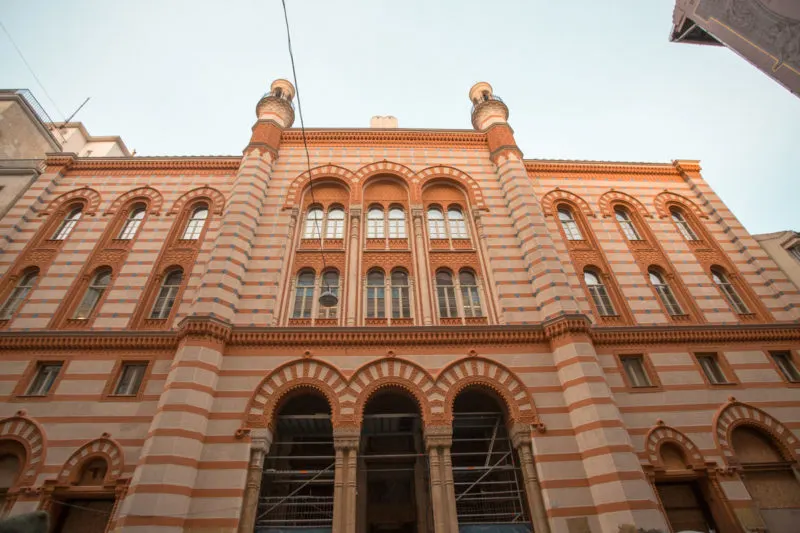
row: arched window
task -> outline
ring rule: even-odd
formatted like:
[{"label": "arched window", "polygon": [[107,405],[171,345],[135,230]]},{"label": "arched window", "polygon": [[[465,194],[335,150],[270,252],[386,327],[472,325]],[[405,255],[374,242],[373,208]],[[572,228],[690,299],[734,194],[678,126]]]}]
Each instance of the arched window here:
[{"label": "arched window", "polygon": [[450,234],[452,239],[468,239],[468,234],[467,227],[463,213],[459,207],[455,206],[451,206],[448,210],[447,215]]},{"label": "arched window", "polygon": [[670,315],[675,316],[684,314],[682,309],[674,295],[668,283],[666,282],[661,274],[655,270],[652,269],[648,271],[650,281],[664,306]]},{"label": "arched window", "polygon": [[0,309],[0,320],[7,320],[11,319],[27,296],[33,288],[38,278],[39,270],[34,268],[24,273]]},{"label": "arched window", "polygon": [[602,316],[612,316],[616,315],[613,305],[606,289],[599,276],[595,273],[589,270],[584,270],[584,280],[597,310],[598,314]]},{"label": "arched window", "polygon": [[367,276],[367,318],[386,318],[385,301],[385,276],[382,270],[376,269],[370,271]]},{"label": "arched window", "polygon": [[427,215],[428,219],[429,239],[446,239],[447,235],[444,217],[442,211],[437,208],[433,207],[428,209]]},{"label": "arched window", "polygon": [[465,317],[479,317],[483,316],[477,279],[474,273],[470,270],[464,269],[459,272],[459,282],[462,298],[463,309]]},{"label": "arched window", "polygon": [[331,208],[328,213],[326,229],[326,239],[342,239],[344,235],[344,231],[345,213],[343,209],[339,207]]},{"label": "arched window", "polygon": [[62,221],[52,236],[52,240],[64,240],[68,237],[75,226],[82,216],[82,207],[79,206],[72,209]]},{"label": "arched window", "polygon": [[153,306],[150,317],[152,319],[164,319],[168,318],[173,307],[178,293],[181,287],[183,279],[183,270],[178,268],[169,272],[164,279],[157,298]]},{"label": "arched window", "polygon": [[296,281],[294,309],[293,314],[293,318],[311,318],[313,303],[315,277],[315,273],[311,270],[303,270],[298,275]]},{"label": "arched window", "polygon": [[614,210],[616,219],[620,225],[624,234],[628,240],[634,241],[641,240],[641,238],[627,210],[620,207],[618,207]]},{"label": "arched window", "polygon": [[403,270],[397,269],[391,272],[391,296],[392,318],[411,318],[411,313],[409,292],[409,283],[408,274]]},{"label": "arched window", "polygon": [[439,311],[440,318],[452,318],[458,316],[457,306],[455,294],[455,290],[452,273],[447,270],[438,270],[435,277],[437,294]]},{"label": "arched window", "polygon": [[400,239],[407,238],[405,216],[404,210],[400,207],[392,206],[389,211],[389,238]]},{"label": "arched window", "polygon": [[367,219],[367,238],[385,238],[385,227],[384,212],[382,208],[378,206],[374,206],[369,208]]},{"label": "arched window", "polygon": [[100,300],[107,289],[112,277],[112,270],[109,268],[102,268],[97,270],[90,282],[82,299],[73,316],[74,319],[88,319],[94,310]]},{"label": "arched window", "polygon": [[132,208],[118,237],[118,239],[125,240],[130,240],[134,238],[144,218],[146,211],[144,204],[135,204]]},{"label": "arched window", "polygon": [[697,234],[694,231],[680,210],[676,208],[670,209],[671,218],[684,238],[689,241],[694,241],[698,240]]},{"label": "arched window", "polygon": [[750,313],[748,308],[731,283],[723,271],[716,269],[711,269],[711,275],[714,282],[720,289],[736,313],[741,314],[746,314]]},{"label": "arched window", "polygon": [[[327,270],[322,274],[321,281],[321,293],[329,292],[336,296],[338,300],[340,294],[339,277],[339,273],[334,270]],[[318,317],[328,319],[334,319],[338,317],[338,303],[336,306],[328,307],[321,305],[319,306]]]},{"label": "arched window", "polygon": [[190,218],[188,221],[182,237],[185,240],[197,240],[202,233],[209,213],[208,207],[204,204],[202,204],[194,209]]},{"label": "arched window", "polygon": [[307,239],[320,239],[322,234],[322,228],[324,216],[322,209],[313,206],[307,213],[303,237]]},{"label": "arched window", "polygon": [[565,207],[559,207],[558,212],[558,217],[568,240],[582,240],[583,238],[578,225],[573,216],[571,210]]}]

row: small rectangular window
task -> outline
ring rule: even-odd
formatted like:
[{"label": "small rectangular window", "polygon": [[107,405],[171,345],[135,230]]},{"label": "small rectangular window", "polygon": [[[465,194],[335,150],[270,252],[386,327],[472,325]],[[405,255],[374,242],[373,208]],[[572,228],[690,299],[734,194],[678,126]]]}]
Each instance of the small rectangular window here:
[{"label": "small rectangular window", "polygon": [[697,354],[696,358],[709,382],[712,384],[721,384],[729,382],[721,368],[716,354]]},{"label": "small rectangular window", "polygon": [[791,356],[791,353],[787,351],[782,351],[780,352],[770,352],[773,359],[783,375],[789,382],[796,383],[800,382],[800,374]]},{"label": "small rectangular window", "polygon": [[46,396],[51,389],[62,367],[62,363],[38,363],[36,372],[25,394],[28,396]]},{"label": "small rectangular window", "polygon": [[652,384],[645,367],[644,360],[642,355],[630,355],[628,356],[621,356],[621,361],[631,386],[636,388],[641,387],[650,387]]},{"label": "small rectangular window", "polygon": [[114,395],[119,396],[135,396],[138,392],[147,367],[147,362],[135,363],[123,363],[117,382],[114,389]]},{"label": "small rectangular window", "polygon": [[800,244],[798,244],[788,249],[789,253],[798,261],[800,261]]}]

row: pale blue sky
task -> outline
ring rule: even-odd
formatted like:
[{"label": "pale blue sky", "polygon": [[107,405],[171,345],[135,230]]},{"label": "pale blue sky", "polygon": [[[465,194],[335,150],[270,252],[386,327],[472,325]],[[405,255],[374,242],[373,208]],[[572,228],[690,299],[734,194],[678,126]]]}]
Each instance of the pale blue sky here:
[{"label": "pale blue sky", "polygon": [[[673,0],[555,1],[337,1],[287,0],[307,127],[366,127],[372,114],[395,114],[403,128],[471,128],[468,90],[475,81],[487,80],[509,105],[511,122],[525,157],[665,162],[674,159],[701,159],[705,178],[752,233],[800,228],[798,170],[800,166],[800,100],[728,49],[669,43]],[[88,95],[93,98],[77,117],[96,135],[119,135],[140,155],[239,154],[248,141],[257,101],[275,77],[291,77],[280,1],[82,1],[2,0],[0,16],[61,111],[68,116]],[[35,82],[4,34],[0,34],[0,88],[30,88],[55,120],[63,118]]]}]

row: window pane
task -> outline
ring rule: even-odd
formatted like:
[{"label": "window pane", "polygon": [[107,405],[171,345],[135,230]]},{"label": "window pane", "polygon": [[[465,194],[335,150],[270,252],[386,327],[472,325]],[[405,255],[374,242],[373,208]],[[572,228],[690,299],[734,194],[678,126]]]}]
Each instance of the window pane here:
[{"label": "window pane", "polygon": [[628,377],[632,387],[645,387],[652,385],[645,369],[643,360],[641,356],[626,356],[621,358],[622,359],[623,367]]},{"label": "window pane", "polygon": [[24,275],[19,281],[17,285],[12,291],[0,309],[0,320],[7,320],[11,319],[34,286],[38,277],[38,270],[34,270]]},{"label": "window pane", "polygon": [[124,363],[114,393],[116,395],[137,395],[147,364],[145,363]]},{"label": "window pane", "polygon": [[52,238],[54,240],[63,240],[67,238],[81,217],[82,213],[82,208],[78,207],[70,211],[58,227]]},{"label": "window pane", "polygon": [[343,209],[336,208],[329,211],[326,229],[326,238],[331,239],[339,239],[343,238],[344,232],[344,221],[345,215]]},{"label": "window pane", "polygon": [[458,209],[452,208],[448,210],[448,220],[451,238],[456,239],[464,239],[468,238],[467,228],[463,213]]},{"label": "window pane", "polygon": [[429,239],[447,239],[447,233],[443,213],[437,209],[433,208],[428,210],[428,219]]},{"label": "window pane", "polygon": [[128,217],[118,238],[124,240],[130,240],[134,238],[143,219],[145,214],[145,207],[135,207]]},{"label": "window pane", "polygon": [[36,396],[43,396],[48,394],[61,368],[61,363],[47,363],[39,365],[33,380],[27,390],[27,395]]},{"label": "window pane", "polygon": [[770,352],[776,364],[786,379],[791,382],[800,382],[800,374],[789,352]]},{"label": "window pane", "polygon": [[568,240],[582,240],[583,238],[577,224],[569,210],[563,208],[558,210],[558,215],[562,225],[563,229]]},{"label": "window pane", "polygon": [[697,236],[682,214],[677,210],[674,209],[670,211],[671,217],[679,231],[683,236],[687,240],[692,241],[697,240]]},{"label": "window pane", "polygon": [[321,209],[313,208],[309,210],[306,218],[306,222],[304,230],[303,238],[312,239],[321,239],[323,219],[323,213]]},{"label": "window pane", "polygon": [[407,238],[405,218],[405,212],[399,208],[392,208],[389,212],[389,238]]}]

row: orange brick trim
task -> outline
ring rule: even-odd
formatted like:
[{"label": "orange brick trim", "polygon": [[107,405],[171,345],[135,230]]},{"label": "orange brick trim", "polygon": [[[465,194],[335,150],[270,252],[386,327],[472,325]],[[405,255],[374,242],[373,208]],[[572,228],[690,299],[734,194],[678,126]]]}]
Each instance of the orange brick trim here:
[{"label": "orange brick trim", "polygon": [[[359,146],[371,147],[376,146],[409,146],[459,148],[486,149],[487,145],[486,135],[472,130],[433,131],[429,130],[408,131],[398,130],[389,131],[367,130],[311,130],[305,129],[305,141],[310,145]],[[303,136],[299,129],[288,129],[282,133],[281,146],[303,146]]]},{"label": "orange brick trim", "polygon": [[572,208],[576,208],[587,217],[594,217],[595,215],[588,203],[581,197],[569,191],[564,190],[560,188],[557,188],[544,195],[541,199],[542,209],[546,217],[555,216],[557,209],[558,202],[570,203]]},{"label": "orange brick trim", "polygon": [[106,159],[102,158],[66,158],[59,154],[53,154],[46,157],[45,164],[49,166],[65,166],[70,172],[85,171],[97,172],[101,171],[108,172],[123,171],[129,174],[138,173],[150,173],[162,171],[182,171],[186,172],[199,171],[208,171],[229,172],[238,170],[241,160],[241,156],[203,157],[139,157]]},{"label": "orange brick trim", "polygon": [[800,442],[790,429],[773,417],[761,409],[736,400],[732,396],[720,409],[715,416],[713,422],[715,442],[721,451],[728,465],[738,465],[733,447],[731,443],[731,436],[734,429],[742,425],[753,426],[765,432],[772,437],[788,461],[797,461],[800,456]]},{"label": "orange brick trim", "polygon": [[104,214],[107,215],[112,215],[116,213],[122,208],[131,204],[134,199],[145,199],[149,213],[156,215],[160,213],[163,202],[163,198],[160,192],[150,186],[146,186],[131,190],[121,195],[114,200],[111,205]]},{"label": "orange brick trim", "polygon": [[412,203],[418,204],[422,202],[422,192],[425,187],[434,182],[441,180],[457,184],[468,196],[472,208],[483,210],[487,209],[481,187],[476,180],[469,175],[453,167],[440,165],[426,168],[417,173],[417,182],[412,178]]},{"label": "orange brick trim", "polygon": [[85,215],[95,215],[101,202],[101,196],[96,190],[86,187],[67,192],[61,195],[50,202],[45,210],[40,213],[40,216],[50,215],[59,210],[59,207],[72,203],[73,200],[82,201]]},{"label": "orange brick trim", "polygon": [[598,201],[600,211],[604,217],[610,217],[614,216],[614,203],[619,201],[630,208],[631,206],[643,217],[652,217],[652,215],[640,201],[634,197],[625,193],[612,189],[601,196]]},{"label": "orange brick trim", "polygon": [[45,434],[40,425],[28,416],[24,410],[20,410],[13,416],[0,420],[0,441],[8,439],[15,441],[22,445],[26,451],[25,461],[21,461],[23,467],[20,475],[16,482],[16,487],[31,486],[35,480],[44,463],[47,446]]},{"label": "orange brick trim", "polygon": [[654,197],[654,203],[657,214],[661,218],[667,218],[670,216],[669,209],[670,205],[677,204],[691,211],[697,218],[708,218],[708,215],[703,212],[694,202],[679,194],[666,190]]},{"label": "orange brick trim", "polygon": [[209,204],[209,211],[217,215],[222,215],[225,205],[225,198],[223,194],[216,189],[208,186],[198,188],[194,189],[184,194],[177,199],[168,213],[170,215],[175,215],[182,212],[187,203],[197,203],[194,201],[206,200]]},{"label": "orange brick trim", "polygon": [[660,164],[594,161],[548,160],[529,159],[524,161],[525,167],[528,172],[544,172],[553,173],[568,172],[601,174],[609,174],[660,175],[680,176],[678,171],[672,164]]},{"label": "orange brick trim", "polygon": [[346,168],[336,165],[330,164],[313,168],[299,175],[291,182],[283,209],[289,209],[301,206],[301,198],[306,187],[311,179],[324,179],[334,181],[344,186],[350,195],[350,204],[356,204],[353,191],[356,182],[353,181],[354,173]]},{"label": "orange brick trim", "polygon": [[82,468],[88,461],[99,457],[104,459],[107,464],[107,471],[102,485],[115,484],[124,470],[124,455],[119,444],[105,432],[101,437],[90,441],[74,452],[65,463],[58,477],[58,483],[64,485],[76,483],[80,477]]},{"label": "orange brick trim", "polygon": [[660,419],[658,424],[649,430],[644,440],[647,456],[651,465],[657,469],[665,469],[661,458],[660,451],[661,446],[665,443],[672,443],[676,445],[684,451],[685,456],[693,468],[701,469],[705,467],[705,461],[702,453],[692,441],[684,434],[678,430],[666,425]]}]

